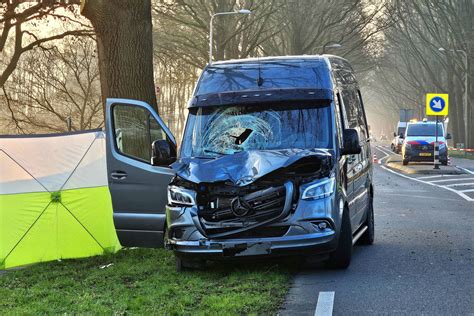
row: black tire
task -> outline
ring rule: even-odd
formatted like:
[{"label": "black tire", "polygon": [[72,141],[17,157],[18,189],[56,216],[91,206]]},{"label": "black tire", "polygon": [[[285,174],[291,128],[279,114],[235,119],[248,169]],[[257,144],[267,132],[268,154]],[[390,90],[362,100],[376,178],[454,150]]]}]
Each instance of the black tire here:
[{"label": "black tire", "polygon": [[350,220],[349,215],[349,210],[346,208],[344,211],[341,225],[341,229],[337,247],[335,251],[331,253],[329,258],[327,262],[326,262],[328,267],[334,269],[346,269],[350,265],[352,254],[352,247],[353,249],[352,240],[352,233]]},{"label": "black tire", "polygon": [[448,164],[448,162],[446,161],[441,161],[441,164],[445,166],[449,165]]},{"label": "black tire", "polygon": [[409,161],[405,159],[403,159],[403,163],[402,161],[403,165],[408,165]]},{"label": "black tire", "polygon": [[367,218],[364,224],[367,228],[367,229],[364,234],[360,237],[359,242],[360,244],[367,245],[372,245],[374,242],[375,233],[374,216],[373,201],[373,197],[370,197],[368,210],[367,211]]}]

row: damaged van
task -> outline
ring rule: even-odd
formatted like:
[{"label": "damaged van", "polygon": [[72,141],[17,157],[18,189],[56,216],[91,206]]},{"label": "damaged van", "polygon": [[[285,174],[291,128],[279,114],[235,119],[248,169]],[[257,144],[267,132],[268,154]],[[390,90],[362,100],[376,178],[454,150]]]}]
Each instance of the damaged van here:
[{"label": "damaged van", "polygon": [[110,188],[112,195],[116,228],[122,245],[160,247],[165,236],[166,247],[174,251],[178,269],[199,265],[208,260],[242,257],[301,255],[306,256],[320,256],[333,268],[346,268],[350,263],[353,245],[358,242],[371,245],[374,240],[374,225],[372,168],[368,128],[360,91],[352,69],[348,62],[340,57],[323,55],[260,58],[215,62],[203,70],[188,106],[189,112],[179,152],[173,135],[152,108],[143,102],[110,98],[107,103],[107,153]]}]

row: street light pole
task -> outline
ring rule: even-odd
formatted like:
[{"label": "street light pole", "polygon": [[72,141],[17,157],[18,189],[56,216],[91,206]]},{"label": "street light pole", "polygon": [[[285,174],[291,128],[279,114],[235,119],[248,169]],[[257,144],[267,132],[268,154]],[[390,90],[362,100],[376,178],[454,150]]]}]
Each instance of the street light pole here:
[{"label": "street light pole", "polygon": [[211,16],[210,23],[210,27],[209,46],[209,65],[212,65],[213,53],[213,22],[215,17],[218,16],[225,15],[244,14],[251,14],[251,11],[246,9],[242,9],[238,11],[224,12],[222,12],[216,13]]},{"label": "street light pole", "polygon": [[[465,71],[464,80],[464,107],[463,111],[464,116],[465,138],[465,146],[468,146],[469,142],[468,119],[469,118],[468,114],[468,56],[466,51],[459,49],[449,49],[449,50],[454,52],[458,52],[462,54],[464,58]],[[445,48],[441,47],[438,50],[441,52],[445,52],[446,50]]]}]

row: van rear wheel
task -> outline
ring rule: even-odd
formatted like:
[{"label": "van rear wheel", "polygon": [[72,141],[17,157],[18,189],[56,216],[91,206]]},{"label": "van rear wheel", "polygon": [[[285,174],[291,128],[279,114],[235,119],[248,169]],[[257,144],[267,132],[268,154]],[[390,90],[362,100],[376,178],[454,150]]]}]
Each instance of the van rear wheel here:
[{"label": "van rear wheel", "polygon": [[338,269],[346,269],[350,265],[353,245],[352,244],[352,233],[350,220],[349,215],[349,210],[346,208],[344,211],[341,225],[341,229],[337,248],[330,256],[326,263],[329,268]]}]

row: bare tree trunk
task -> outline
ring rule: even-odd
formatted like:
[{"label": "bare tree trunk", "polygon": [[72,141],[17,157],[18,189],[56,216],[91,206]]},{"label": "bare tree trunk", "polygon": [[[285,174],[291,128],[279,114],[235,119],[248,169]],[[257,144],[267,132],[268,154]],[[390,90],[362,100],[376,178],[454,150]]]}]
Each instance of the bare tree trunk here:
[{"label": "bare tree trunk", "polygon": [[136,99],[144,101],[157,110],[156,98],[153,73],[153,47],[152,38],[151,5],[150,0],[81,0],[81,13],[91,21],[97,36],[97,40],[102,97],[104,104],[107,97]]}]

